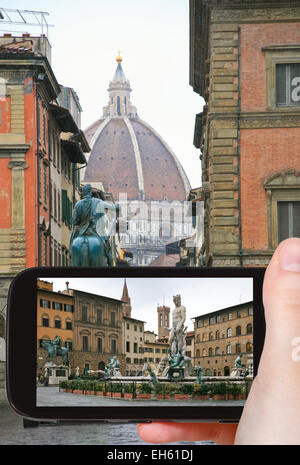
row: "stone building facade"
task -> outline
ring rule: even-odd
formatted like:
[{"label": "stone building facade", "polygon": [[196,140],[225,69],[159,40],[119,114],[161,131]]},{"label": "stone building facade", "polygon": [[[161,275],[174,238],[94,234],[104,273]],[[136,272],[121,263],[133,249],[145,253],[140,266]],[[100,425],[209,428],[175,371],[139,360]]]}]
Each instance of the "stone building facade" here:
[{"label": "stone building facade", "polygon": [[197,251],[197,264],[215,266],[262,266],[267,265],[278,243],[285,238],[300,235],[299,213],[300,209],[300,133],[300,4],[294,0],[281,1],[273,0],[190,0],[190,83],[195,91],[205,99],[204,110],[196,116],[194,144],[201,150],[202,168],[202,178],[201,197],[204,202],[204,243]]},{"label": "stone building facade", "polygon": [[194,318],[194,367],[202,366],[204,375],[209,376],[229,376],[234,367],[234,361],[241,354],[243,363],[247,364],[247,357],[253,355],[253,301],[240,304],[199,316]]},{"label": "stone building facade", "polygon": [[130,376],[141,376],[144,364],[144,329],[145,321],[144,321],[126,316],[123,317],[124,339],[124,352],[126,356],[126,370],[125,375]]},{"label": "stone building facade", "polygon": [[81,374],[86,370],[103,370],[111,357],[116,356],[120,363],[120,370],[123,375],[125,372],[125,361],[123,337],[123,301],[77,290],[68,290],[73,293],[74,301],[74,320],[72,362],[72,372],[78,367]]}]

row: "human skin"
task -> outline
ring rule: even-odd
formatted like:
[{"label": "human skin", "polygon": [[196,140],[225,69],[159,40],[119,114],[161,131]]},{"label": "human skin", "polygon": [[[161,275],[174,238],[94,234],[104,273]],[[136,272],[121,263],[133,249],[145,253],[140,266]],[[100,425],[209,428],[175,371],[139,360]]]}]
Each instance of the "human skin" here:
[{"label": "human skin", "polygon": [[239,424],[199,423],[155,423],[138,425],[138,433],[143,441],[153,443],[164,443],[182,441],[201,441],[210,440],[218,444],[226,445],[300,445],[300,361],[293,356],[295,349],[294,343],[300,336],[300,239],[292,238],[282,242],[277,248],[266,271],[263,286],[263,297],[266,325],[266,335],[257,375],[254,380],[244,408]]}]

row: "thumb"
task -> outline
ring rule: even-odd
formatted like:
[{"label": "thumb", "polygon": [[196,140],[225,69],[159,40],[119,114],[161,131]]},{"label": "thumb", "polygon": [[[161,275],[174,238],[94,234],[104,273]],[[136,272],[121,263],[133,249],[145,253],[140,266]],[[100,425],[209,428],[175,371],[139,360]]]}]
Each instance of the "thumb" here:
[{"label": "thumb", "polygon": [[300,353],[300,239],[294,238],[282,242],[276,250],[265,274],[263,290],[263,298],[265,311],[266,329],[265,341],[257,375],[254,381],[243,412],[236,435],[236,444],[300,444]]}]

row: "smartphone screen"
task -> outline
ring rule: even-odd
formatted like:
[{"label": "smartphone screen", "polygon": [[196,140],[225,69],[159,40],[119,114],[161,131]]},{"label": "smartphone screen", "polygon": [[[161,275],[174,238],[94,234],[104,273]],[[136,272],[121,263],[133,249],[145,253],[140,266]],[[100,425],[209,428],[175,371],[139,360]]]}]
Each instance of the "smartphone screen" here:
[{"label": "smartphone screen", "polygon": [[254,376],[254,317],[254,277],[194,277],[188,276],[148,277],[76,277],[72,276],[56,277],[43,275],[36,280],[37,311],[36,320],[36,407],[111,407],[244,406]]}]

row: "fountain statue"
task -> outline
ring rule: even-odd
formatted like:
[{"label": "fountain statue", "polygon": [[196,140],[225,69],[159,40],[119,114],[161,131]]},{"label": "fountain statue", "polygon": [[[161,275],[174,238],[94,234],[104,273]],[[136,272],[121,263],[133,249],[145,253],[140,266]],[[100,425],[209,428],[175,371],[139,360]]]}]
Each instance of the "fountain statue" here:
[{"label": "fountain statue", "polygon": [[[168,377],[168,379],[172,381],[183,380],[185,376],[190,376],[192,373],[192,366],[191,359],[185,355],[186,347],[186,340],[187,326],[185,326],[186,314],[186,308],[181,303],[181,295],[177,295],[172,298],[175,306],[172,312],[172,326],[170,330],[169,343],[170,343],[169,352],[169,366],[165,369],[163,374]],[[177,376],[173,375],[177,374]]]},{"label": "fountain statue", "polygon": [[104,379],[108,379],[112,377],[116,377],[117,378],[121,377],[120,368],[120,362],[118,361],[116,356],[114,356],[109,359],[110,360],[108,364],[105,365],[104,378]]}]

